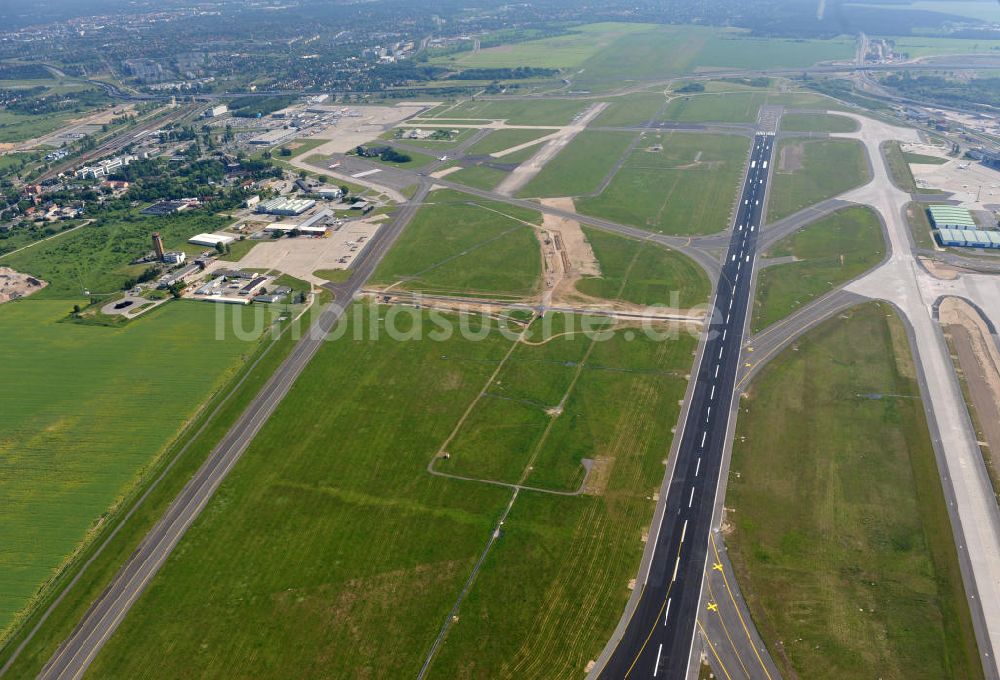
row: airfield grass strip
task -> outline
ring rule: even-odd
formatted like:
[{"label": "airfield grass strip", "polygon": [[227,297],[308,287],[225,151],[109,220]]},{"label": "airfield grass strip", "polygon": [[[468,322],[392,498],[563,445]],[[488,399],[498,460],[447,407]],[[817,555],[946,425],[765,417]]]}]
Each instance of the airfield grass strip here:
[{"label": "airfield grass strip", "polygon": [[726,524],[734,569],[756,625],[784,676],[819,680],[864,677],[895,679],[981,678],[982,670],[936,458],[930,438],[912,356],[902,322],[886,303],[867,303],[828,320],[777,356],[750,386],[749,395],[742,400],[726,502]]}]

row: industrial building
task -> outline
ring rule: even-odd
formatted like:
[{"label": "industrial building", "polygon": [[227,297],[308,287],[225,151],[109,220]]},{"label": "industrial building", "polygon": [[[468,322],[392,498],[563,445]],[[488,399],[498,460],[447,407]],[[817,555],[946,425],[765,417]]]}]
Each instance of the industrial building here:
[{"label": "industrial building", "polygon": [[220,243],[224,244],[230,244],[236,240],[233,236],[222,234],[202,233],[194,236],[187,240],[189,243],[200,246],[213,247]]},{"label": "industrial building", "polygon": [[170,251],[163,254],[164,255],[160,258],[164,263],[176,265],[183,264],[186,260],[186,254],[182,251]]},{"label": "industrial building", "polygon": [[76,170],[75,175],[77,178],[84,179],[91,178],[95,179],[111,175],[120,168],[128,165],[133,161],[138,160],[138,157],[133,155],[123,155],[100,161],[96,164],[91,166],[84,166]]},{"label": "industrial building", "polygon": [[202,115],[206,118],[212,118],[216,117],[221,116],[228,112],[228,107],[225,105],[218,105],[210,108],[206,110]]},{"label": "industrial building", "polygon": [[184,199],[182,200],[161,200],[139,211],[144,215],[163,216],[180,212],[199,205],[198,199]]},{"label": "industrial building", "polygon": [[312,236],[325,236],[327,233],[327,227],[318,225],[312,225],[288,223],[275,223],[265,227],[264,231],[270,233],[288,234],[296,230],[300,235]]},{"label": "industrial building", "polygon": [[974,229],[963,229],[939,228],[936,233],[940,245],[946,247],[966,247],[977,248],[1000,249],[1000,232]]},{"label": "industrial building", "polygon": [[943,228],[957,230],[977,230],[978,226],[971,214],[967,209],[956,206],[948,205],[929,205],[928,212],[932,225],[939,230]]},{"label": "industrial building", "polygon": [[158,287],[162,289],[168,288],[175,284],[183,281],[188,277],[200,273],[201,269],[197,264],[191,264],[179,270],[175,271],[160,278],[158,282]]},{"label": "industrial building", "polygon": [[296,128],[278,128],[280,129],[271,130],[254,137],[249,140],[249,144],[259,146],[272,146],[286,142],[291,140],[298,136],[300,131]]},{"label": "industrial building", "polygon": [[300,228],[305,228],[314,227],[323,224],[333,216],[332,210],[327,209],[323,209],[305,220],[301,223]]},{"label": "industrial building", "polygon": [[278,215],[289,215],[293,216],[302,214],[316,205],[315,200],[309,199],[295,199],[278,197],[258,204],[254,210],[258,213]]},{"label": "industrial building", "polygon": [[212,302],[243,304],[248,304],[259,294],[264,294],[263,286],[269,281],[271,277],[255,273],[240,271],[224,271],[214,279],[200,286],[193,294],[195,298]]},{"label": "industrial building", "polygon": [[326,200],[336,200],[341,198],[343,194],[342,190],[338,187],[327,187],[325,186],[318,189],[314,192],[322,198]]},{"label": "industrial building", "polygon": [[978,226],[969,210],[957,206],[943,205],[929,205],[927,211],[939,244],[943,247],[956,247],[1000,249],[1000,232],[981,230]]}]

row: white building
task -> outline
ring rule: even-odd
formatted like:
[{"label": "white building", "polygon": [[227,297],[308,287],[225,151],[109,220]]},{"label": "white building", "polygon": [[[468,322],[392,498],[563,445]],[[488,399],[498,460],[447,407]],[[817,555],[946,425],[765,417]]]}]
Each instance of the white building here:
[{"label": "white building", "polygon": [[229,112],[227,105],[218,105],[212,107],[208,109],[203,113],[203,117],[208,118],[212,118],[221,116]]},{"label": "white building", "polygon": [[215,247],[218,243],[229,244],[235,241],[233,236],[222,234],[202,233],[189,238],[188,242],[195,245],[211,247]]},{"label": "white building", "polygon": [[315,191],[322,198],[328,200],[337,200],[344,194],[339,187],[334,187],[324,186]]},{"label": "white building", "polygon": [[279,197],[260,203],[256,205],[256,212],[264,214],[285,215],[300,215],[316,205],[315,200],[309,199],[295,199]]},{"label": "white building", "polygon": [[177,265],[185,262],[187,254],[182,251],[170,251],[163,254],[163,260],[164,263]]},{"label": "white building", "polygon": [[123,155],[100,161],[96,164],[91,166],[84,166],[76,170],[75,174],[77,178],[83,179],[92,178],[97,178],[112,175],[118,169],[128,165],[133,161],[138,160],[138,157],[133,155]]},{"label": "white building", "polygon": [[299,135],[299,130],[293,126],[289,128],[280,128],[268,131],[254,137],[249,140],[249,144],[260,146],[272,146],[292,140]]}]

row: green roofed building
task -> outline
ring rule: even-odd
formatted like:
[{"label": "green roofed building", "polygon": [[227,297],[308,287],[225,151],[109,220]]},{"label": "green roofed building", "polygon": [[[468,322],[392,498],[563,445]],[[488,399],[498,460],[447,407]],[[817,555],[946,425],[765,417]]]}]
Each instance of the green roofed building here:
[{"label": "green roofed building", "polygon": [[976,230],[978,227],[971,214],[967,209],[949,205],[932,205],[928,207],[929,216],[933,226],[938,229],[946,228],[960,230]]},{"label": "green roofed building", "polygon": [[945,227],[940,227],[936,234],[940,244],[945,247],[960,247],[977,248],[1000,249],[1000,232],[969,229],[956,229]]}]

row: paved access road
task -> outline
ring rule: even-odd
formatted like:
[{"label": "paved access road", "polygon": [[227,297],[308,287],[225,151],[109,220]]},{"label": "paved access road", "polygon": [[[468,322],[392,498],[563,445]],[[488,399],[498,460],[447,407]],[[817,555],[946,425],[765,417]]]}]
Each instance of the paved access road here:
[{"label": "paved access road", "polygon": [[610,680],[626,678],[686,678],[699,605],[705,561],[723,454],[728,435],[729,419],[751,292],[751,281],[774,141],[772,133],[756,134],[729,247],[717,285],[714,314],[704,346],[662,515],[649,539],[655,542],[647,572],[636,586],[642,588],[640,599],[600,677]]},{"label": "paved access road", "polygon": [[344,310],[425,198],[429,185],[423,184],[411,202],[403,205],[391,223],[379,230],[359,259],[348,282],[329,286],[340,302],[322,311],[318,319],[296,346],[206,460],[100,596],[91,606],[70,636],[59,648],[43,669],[39,677],[46,680],[67,680],[81,677],[106,641],[110,637],[186,531],[204,508],[216,490],[276,408],[342,315]]}]

